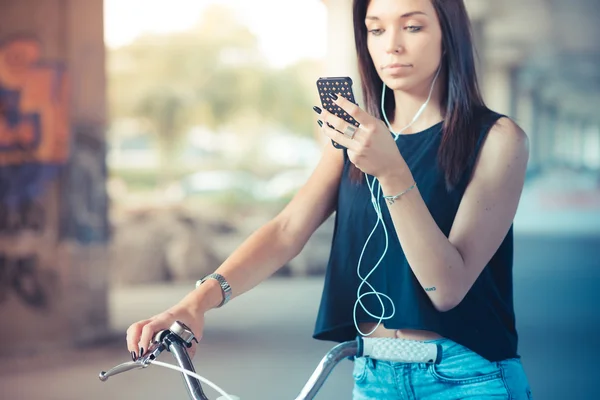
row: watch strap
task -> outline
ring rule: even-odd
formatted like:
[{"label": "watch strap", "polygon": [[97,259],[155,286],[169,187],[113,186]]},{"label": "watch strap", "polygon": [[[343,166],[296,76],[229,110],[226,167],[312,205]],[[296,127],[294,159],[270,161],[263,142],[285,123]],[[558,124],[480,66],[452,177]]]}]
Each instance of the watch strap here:
[{"label": "watch strap", "polygon": [[217,307],[217,308],[221,307],[227,303],[231,299],[232,291],[231,287],[227,281],[222,275],[215,273],[211,273],[196,282],[196,288],[197,288],[208,279],[216,279],[219,284],[221,288],[223,296],[223,300]]}]

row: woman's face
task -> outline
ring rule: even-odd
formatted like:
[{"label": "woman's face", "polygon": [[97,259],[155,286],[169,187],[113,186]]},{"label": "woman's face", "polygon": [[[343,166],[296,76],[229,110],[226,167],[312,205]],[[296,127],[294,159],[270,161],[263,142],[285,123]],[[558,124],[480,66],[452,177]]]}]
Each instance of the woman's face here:
[{"label": "woman's face", "polygon": [[442,52],[442,33],[437,14],[430,0],[371,0],[368,6],[365,21],[367,29],[367,44],[374,66],[383,82],[392,89],[405,91],[422,90],[429,87],[432,77],[436,72],[441,60]]}]

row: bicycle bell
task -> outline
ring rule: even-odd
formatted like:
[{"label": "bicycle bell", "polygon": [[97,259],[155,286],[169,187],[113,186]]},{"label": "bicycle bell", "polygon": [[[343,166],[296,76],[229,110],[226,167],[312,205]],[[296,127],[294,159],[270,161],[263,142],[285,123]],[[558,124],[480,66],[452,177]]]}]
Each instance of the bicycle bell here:
[{"label": "bicycle bell", "polygon": [[191,329],[181,321],[176,321],[170,326],[169,330],[180,338],[189,346],[191,346],[192,341],[197,340],[194,335]]}]

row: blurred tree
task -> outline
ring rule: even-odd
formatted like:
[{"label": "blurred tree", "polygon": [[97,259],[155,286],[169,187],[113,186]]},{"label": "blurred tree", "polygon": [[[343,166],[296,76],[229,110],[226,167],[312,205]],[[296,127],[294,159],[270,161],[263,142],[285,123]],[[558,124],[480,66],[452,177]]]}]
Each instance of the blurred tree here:
[{"label": "blurred tree", "polygon": [[[232,11],[222,6],[216,5],[206,10],[198,24],[191,30],[164,35],[145,35],[130,45],[109,51],[109,99],[112,118],[133,117],[142,118],[150,124],[157,137],[160,146],[163,178],[170,178],[169,167],[174,164],[173,156],[182,135],[193,125],[204,125],[211,129],[239,127],[239,118],[251,115],[271,126],[282,126],[288,131],[309,135],[314,131],[314,120],[311,109],[317,69],[314,62],[304,62],[278,71],[268,67],[259,49],[256,37],[243,25],[236,20]],[[309,81],[304,80],[309,76],[315,77]],[[244,135],[250,132],[239,132]]]},{"label": "blurred tree", "polygon": [[143,117],[156,134],[158,145],[160,163],[161,167],[158,172],[158,184],[161,185],[167,184],[173,177],[173,160],[176,153],[177,140],[186,125],[187,109],[186,105],[190,99],[185,93],[177,92],[172,88],[164,86],[150,87],[150,92],[143,96],[136,105],[135,111],[136,115]]}]

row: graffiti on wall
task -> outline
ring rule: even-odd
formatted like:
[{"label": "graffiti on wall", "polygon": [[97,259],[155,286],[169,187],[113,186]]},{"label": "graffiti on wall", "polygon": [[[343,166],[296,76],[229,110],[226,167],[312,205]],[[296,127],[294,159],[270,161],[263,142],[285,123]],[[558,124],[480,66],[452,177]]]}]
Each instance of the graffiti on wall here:
[{"label": "graffiti on wall", "polygon": [[24,231],[32,231],[38,233],[42,233],[46,225],[46,218],[44,206],[40,202],[32,200],[27,200],[19,203],[18,207],[10,207],[4,203],[0,203],[0,235],[14,235]]},{"label": "graffiti on wall", "polygon": [[75,130],[75,135],[73,143],[73,154],[69,162],[64,188],[62,206],[62,219],[61,238],[75,240],[82,244],[104,243],[108,240],[109,232],[108,209],[108,198],[106,186],[107,170],[105,161],[106,155],[105,143],[97,138],[101,135],[94,134],[98,127],[87,126],[78,126]]},{"label": "graffiti on wall", "polygon": [[48,308],[50,303],[49,298],[50,289],[55,288],[57,283],[57,275],[55,271],[39,268],[40,263],[36,254],[30,254],[26,256],[16,257],[9,257],[5,254],[0,254],[0,303],[7,300],[9,296],[13,295],[27,306],[40,310],[44,310]]},{"label": "graffiti on wall", "polygon": [[70,130],[69,111],[69,86],[66,68],[60,63],[43,60],[41,44],[36,39],[27,37],[17,37],[0,42],[0,188],[0,199],[5,203],[13,205],[25,200],[37,197],[43,192],[45,183],[57,176],[59,168],[66,163],[69,153]]},{"label": "graffiti on wall", "polygon": [[[39,256],[36,252],[32,251],[23,256],[22,254],[14,254],[6,249],[0,252],[0,303],[9,299],[13,295],[26,305],[44,311],[49,305],[48,294],[56,288],[58,278],[56,272],[47,268],[41,268]],[[5,203],[0,203],[0,238],[10,236],[16,237],[25,232],[41,235],[46,227],[46,216],[43,204],[37,201],[22,201],[17,208],[9,208]],[[36,240],[30,236],[27,240]]]},{"label": "graffiti on wall", "polygon": [[24,37],[10,39],[0,43],[0,106],[3,114],[0,120],[0,165],[15,165],[31,162],[38,162],[48,164],[65,164],[68,155],[69,127],[68,79],[65,66],[61,63],[45,61],[41,58],[41,45],[36,39]]},{"label": "graffiti on wall", "polygon": [[55,180],[68,161],[70,150],[69,82],[67,71],[63,64],[43,59],[41,43],[35,38],[22,35],[0,41],[0,239],[7,241],[16,239],[21,244],[27,242],[28,252],[16,251],[5,245],[0,250],[0,303],[14,296],[25,305],[38,309],[48,308],[51,292],[55,287],[57,275],[55,268],[42,261],[42,243],[50,239],[44,237],[45,231],[59,228],[48,225],[48,216],[51,212],[50,205],[43,200],[48,183]]}]

